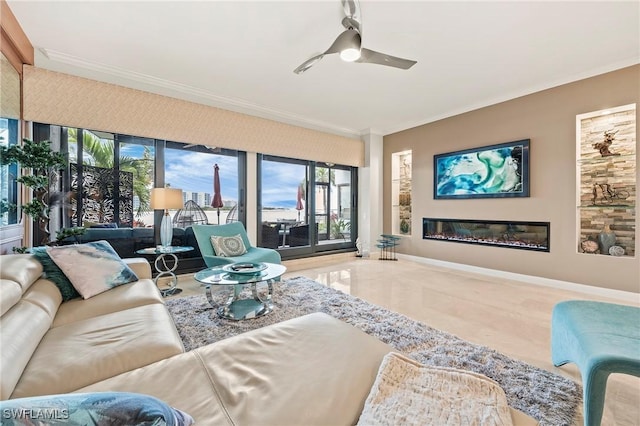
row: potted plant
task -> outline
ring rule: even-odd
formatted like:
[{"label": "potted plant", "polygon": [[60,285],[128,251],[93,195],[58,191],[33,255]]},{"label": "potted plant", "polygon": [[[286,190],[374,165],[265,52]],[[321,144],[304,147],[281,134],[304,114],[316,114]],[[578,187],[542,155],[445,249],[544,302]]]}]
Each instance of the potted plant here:
[{"label": "potted plant", "polygon": [[35,142],[28,139],[23,139],[23,145],[0,146],[0,161],[2,165],[18,163],[22,170],[28,169],[30,173],[22,175],[15,180],[32,190],[32,200],[21,205],[22,211],[36,222],[42,234],[42,244],[48,243],[50,238],[49,225],[51,207],[64,198],[60,192],[50,193],[50,184],[52,179],[57,179],[58,172],[66,167],[67,163],[65,156],[52,150],[50,141]]}]

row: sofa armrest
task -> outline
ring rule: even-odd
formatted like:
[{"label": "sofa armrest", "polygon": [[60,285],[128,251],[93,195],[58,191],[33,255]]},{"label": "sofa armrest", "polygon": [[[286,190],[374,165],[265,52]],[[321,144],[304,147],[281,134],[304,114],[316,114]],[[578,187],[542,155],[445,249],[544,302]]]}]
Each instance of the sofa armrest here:
[{"label": "sofa armrest", "polygon": [[139,279],[152,279],[152,274],[151,267],[149,263],[146,259],[142,258],[126,258],[122,259],[133,271],[137,275]]}]

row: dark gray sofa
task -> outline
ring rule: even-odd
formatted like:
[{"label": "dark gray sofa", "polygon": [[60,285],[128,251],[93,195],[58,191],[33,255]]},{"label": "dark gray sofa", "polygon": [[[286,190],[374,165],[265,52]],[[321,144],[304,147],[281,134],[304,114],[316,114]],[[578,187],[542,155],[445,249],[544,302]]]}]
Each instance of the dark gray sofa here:
[{"label": "dark gray sofa", "polygon": [[[103,240],[107,240],[121,258],[143,257],[147,258],[151,264],[155,261],[155,256],[142,256],[136,253],[137,250],[156,246],[155,235],[154,228],[147,228],[137,227],[135,228],[88,228],[84,234],[76,237],[69,237],[62,241],[62,244],[82,243]],[[176,273],[192,273],[206,268],[191,227],[184,228],[174,228],[172,246],[190,246],[195,249],[192,251],[178,254],[179,261]],[[152,268],[155,275],[155,268]]]}]

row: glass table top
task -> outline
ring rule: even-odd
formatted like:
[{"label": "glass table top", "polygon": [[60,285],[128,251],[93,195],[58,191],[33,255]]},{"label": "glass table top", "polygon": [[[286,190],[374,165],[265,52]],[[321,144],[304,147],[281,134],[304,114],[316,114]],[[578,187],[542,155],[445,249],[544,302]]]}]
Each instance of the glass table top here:
[{"label": "glass table top", "polygon": [[253,275],[243,274],[234,274],[223,269],[224,265],[218,267],[208,268],[194,274],[194,279],[204,284],[211,285],[224,285],[247,284],[272,280],[282,276],[286,271],[286,267],[280,264],[264,263],[265,269]]},{"label": "glass table top", "polygon": [[173,254],[186,252],[194,250],[194,248],[190,246],[167,246],[163,247],[159,246],[157,247],[153,247],[142,249],[136,251],[137,254],[149,255],[160,254]]}]

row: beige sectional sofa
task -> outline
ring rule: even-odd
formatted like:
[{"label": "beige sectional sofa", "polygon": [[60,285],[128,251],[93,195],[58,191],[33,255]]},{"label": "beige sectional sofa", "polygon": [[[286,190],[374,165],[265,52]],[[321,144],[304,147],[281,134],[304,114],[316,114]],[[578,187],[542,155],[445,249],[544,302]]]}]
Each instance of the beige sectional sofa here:
[{"label": "beige sectional sofa", "polygon": [[42,266],[33,256],[25,255],[0,255],[0,376],[0,399],[5,399],[47,394],[65,393],[183,352],[185,352],[172,320],[153,281],[149,264],[143,259],[124,260],[140,279],[133,283],[120,286],[86,300],[76,299],[63,303],[59,290],[51,281],[42,278]]},{"label": "beige sectional sofa", "polygon": [[[117,391],[134,392],[152,395],[193,416],[198,425],[343,425],[356,423],[375,379],[382,359],[392,349],[380,341],[345,323],[321,313],[312,314],[256,330],[184,353],[183,346],[157,288],[152,284],[148,262],[141,259],[125,260],[141,280],[115,288],[86,300],[78,299],[62,303],[58,290],[50,281],[41,278],[42,266],[30,255],[0,255],[0,400],[31,396],[72,392]],[[537,424],[530,418],[512,409],[512,416],[516,424]]]}]

